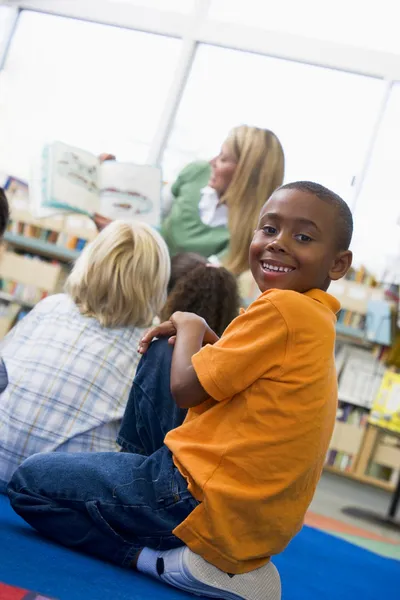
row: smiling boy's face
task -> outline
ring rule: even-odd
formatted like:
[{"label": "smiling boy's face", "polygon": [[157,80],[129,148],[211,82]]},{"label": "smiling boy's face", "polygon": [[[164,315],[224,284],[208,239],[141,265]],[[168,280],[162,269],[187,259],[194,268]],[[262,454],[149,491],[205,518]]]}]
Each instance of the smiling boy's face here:
[{"label": "smiling boy's face", "polygon": [[273,194],[262,209],[258,225],[250,247],[249,258],[252,273],[262,293],[271,288],[294,290],[302,293],[314,288],[327,290],[331,280],[337,280],[344,276],[351,265],[352,253],[347,250],[337,250],[337,208],[311,193],[293,189],[280,189]]}]

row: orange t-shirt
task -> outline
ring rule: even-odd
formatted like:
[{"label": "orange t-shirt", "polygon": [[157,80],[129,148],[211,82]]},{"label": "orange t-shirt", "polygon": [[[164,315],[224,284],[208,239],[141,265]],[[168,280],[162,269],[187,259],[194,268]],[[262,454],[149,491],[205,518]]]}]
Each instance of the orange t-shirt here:
[{"label": "orange t-shirt", "polygon": [[174,455],[175,464],[188,481],[188,490],[201,502],[187,518],[174,530],[174,534],[195,552],[225,572],[240,573],[252,570],[265,564],[270,556],[281,552],[300,529],[321,473],[335,421],[337,402],[337,381],[334,361],[335,315],[340,307],[336,299],[321,290],[312,290],[304,294],[273,289],[264,293],[233,321],[216,345],[207,345],[191,359],[201,384],[210,396],[205,402],[189,411],[183,424],[166,435],[165,442]]}]

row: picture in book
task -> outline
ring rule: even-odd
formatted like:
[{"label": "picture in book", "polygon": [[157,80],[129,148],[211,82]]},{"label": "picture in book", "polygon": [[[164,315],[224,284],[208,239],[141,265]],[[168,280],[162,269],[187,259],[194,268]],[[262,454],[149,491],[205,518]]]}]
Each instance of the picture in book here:
[{"label": "picture in book", "polygon": [[59,142],[55,142],[45,147],[33,166],[30,187],[31,204],[34,215],[40,218],[62,213],[78,213],[91,216],[96,212],[112,219],[140,219],[155,227],[160,225],[161,190],[161,171],[158,167],[113,161],[100,162],[97,156],[84,150]]}]

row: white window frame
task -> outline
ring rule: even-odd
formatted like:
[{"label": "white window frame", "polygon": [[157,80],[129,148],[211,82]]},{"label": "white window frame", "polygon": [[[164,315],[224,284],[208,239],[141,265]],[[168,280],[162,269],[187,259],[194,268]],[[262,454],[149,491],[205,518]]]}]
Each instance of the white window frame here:
[{"label": "white window frame", "polygon": [[[287,33],[269,32],[263,29],[211,20],[208,16],[208,10],[211,0],[195,0],[194,9],[190,14],[179,14],[175,12],[131,5],[125,2],[98,0],[36,0],[27,1],[8,0],[0,0],[0,4],[11,6],[18,10],[26,9],[61,16],[79,19],[180,38],[183,42],[179,63],[168,93],[163,113],[148,155],[148,162],[155,163],[160,162],[172,127],[184,86],[189,75],[197,45],[204,43],[325,67],[383,79],[387,86],[383,101],[374,126],[370,143],[365,154],[363,167],[355,184],[355,202],[362,186],[372,153],[377,132],[381,124],[391,87],[394,81],[400,81],[400,56],[386,52],[364,49],[338,43],[321,41]],[[10,36],[3,50],[3,60],[12,35],[10,30]],[[0,47],[0,70],[2,53]]]},{"label": "white window frame", "polygon": [[[4,39],[0,45],[0,72],[3,67],[11,41],[13,34],[17,25],[19,15],[20,11],[17,7],[12,7],[10,17],[7,23],[7,27]],[[0,1],[0,6],[4,4],[8,6],[8,4]]]}]

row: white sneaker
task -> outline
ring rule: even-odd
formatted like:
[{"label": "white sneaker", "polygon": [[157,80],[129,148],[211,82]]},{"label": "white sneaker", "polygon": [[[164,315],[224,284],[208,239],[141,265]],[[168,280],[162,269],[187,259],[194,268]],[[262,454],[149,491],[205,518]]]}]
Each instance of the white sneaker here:
[{"label": "white sneaker", "polygon": [[186,546],[160,553],[156,566],[158,575],[161,579],[170,585],[194,594],[227,600],[281,600],[281,585],[279,573],[276,568],[271,562],[253,571],[237,575],[229,575],[215,567],[193,552]]}]

